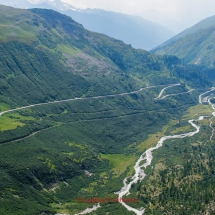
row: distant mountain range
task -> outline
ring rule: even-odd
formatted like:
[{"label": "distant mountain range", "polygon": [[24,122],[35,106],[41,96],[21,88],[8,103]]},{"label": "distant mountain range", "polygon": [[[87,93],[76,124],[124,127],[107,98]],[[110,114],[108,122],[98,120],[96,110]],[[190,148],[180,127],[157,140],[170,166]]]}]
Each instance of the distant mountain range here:
[{"label": "distant mountain range", "polygon": [[126,43],[131,45],[135,48],[139,48],[149,50],[159,45],[173,36],[175,34],[167,28],[161,25],[152,22],[142,18],[140,16],[136,16],[119,13],[97,9],[91,9],[81,10],[76,8],[71,5],[64,3],[59,0],[49,1],[39,1],[31,2],[27,0],[23,0],[18,2],[0,0],[0,3],[3,4],[21,8],[41,8],[52,9],[72,17],[76,21],[80,23],[87,29],[95,32],[102,33],[114,38],[121,40]]},{"label": "distant mountain range", "polygon": [[75,20],[83,24],[84,27],[92,31],[103,33],[114,38],[119,39],[123,41],[128,44],[130,44],[135,48],[140,48],[148,50],[160,44],[175,34],[170,30],[160,25],[156,24],[137,16],[129,15],[97,9],[89,9],[80,11],[68,10],[63,12],[70,16]]},{"label": "distant mountain range", "polygon": [[183,23],[174,19],[174,18],[169,16],[166,14],[161,12],[154,9],[150,9],[142,12],[138,14],[136,14],[147,20],[149,20],[153,22],[166,27],[176,34],[180,33],[181,32],[187,28],[191,26],[187,22]]},{"label": "distant mountain range", "polygon": [[212,16],[201,21],[195,25],[189,28],[167,41],[161,45],[152,50],[153,53],[164,55],[165,54],[171,55],[175,55],[180,58],[189,63],[206,66],[206,67],[213,68],[215,67],[215,60],[214,56],[215,48],[215,16]]}]

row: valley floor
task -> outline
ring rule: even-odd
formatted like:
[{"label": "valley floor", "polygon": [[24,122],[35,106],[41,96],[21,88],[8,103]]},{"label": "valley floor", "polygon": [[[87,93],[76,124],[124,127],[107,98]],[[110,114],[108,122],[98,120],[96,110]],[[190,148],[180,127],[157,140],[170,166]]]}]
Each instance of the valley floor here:
[{"label": "valley floor", "polygon": [[[160,174],[168,168],[165,157],[158,156],[156,151],[162,146],[164,148],[162,153],[167,153],[164,149],[169,148],[168,143],[175,139],[187,139],[192,137],[200,132],[200,127],[208,126],[211,130],[210,141],[213,141],[213,127],[215,112],[213,112],[213,106],[211,103],[211,107],[199,104],[199,105],[190,108],[186,115],[184,115],[180,121],[170,121],[169,124],[163,127],[162,131],[156,133],[151,135],[143,142],[137,146],[134,155],[136,156],[130,156],[130,163],[127,163],[123,168],[125,169],[117,176],[108,176],[107,173],[103,172],[104,176],[100,175],[100,179],[104,180],[102,186],[107,187],[112,184],[111,179],[122,180],[124,185],[119,192],[113,192],[111,198],[114,199],[118,198],[119,205],[117,203],[117,210],[122,211],[123,214],[133,212],[138,215],[146,214],[150,214],[150,211],[154,211],[158,214],[162,214],[158,210],[164,211],[169,210],[169,206],[166,210],[160,203],[154,203],[152,198],[161,198],[162,192],[162,187],[154,193],[155,192],[154,187],[156,183],[161,183],[152,178],[154,174]],[[14,112],[39,106],[63,103],[79,100],[93,100],[130,95],[139,93],[143,90],[158,87],[163,87],[155,100],[161,100],[171,96],[175,96],[183,94],[190,93],[196,89],[192,89],[186,92],[173,93],[169,94],[164,92],[169,88],[178,86],[181,84],[172,84],[164,86],[160,85],[147,87],[136,91],[111,95],[90,97],[86,98],[77,98],[31,105],[9,110],[6,110],[0,113],[1,116]],[[79,211],[76,215],[96,212],[96,213],[101,214],[105,211],[110,212],[110,209],[107,209],[110,202],[105,203],[97,202],[102,204],[95,205],[86,209],[86,203],[80,202],[79,207],[80,209],[77,209],[77,199],[70,203],[58,204],[53,204],[53,208],[55,208],[59,211],[58,215],[75,213],[70,211]],[[116,167],[124,160],[122,159],[128,160],[129,155],[117,161],[113,154],[102,157],[112,162],[116,171],[108,174],[115,174],[121,170]],[[98,191],[98,182],[91,180],[87,189],[92,189],[91,197],[104,191]],[[7,142],[8,144],[25,140],[33,136],[38,135],[39,130],[29,135],[18,139]],[[139,202],[138,204],[119,201],[123,198],[134,198],[138,195]],[[70,146],[74,146],[77,148],[83,149],[86,147],[73,143],[69,143]],[[48,128],[43,128],[41,132],[48,130],[46,129],[54,128],[63,124],[59,124]],[[51,168],[55,168],[50,159],[46,161]],[[120,208],[120,204],[125,207],[126,211]],[[60,184],[54,190],[64,186]],[[199,96],[199,101],[201,104],[201,97],[204,93]],[[191,127],[184,121],[189,121]],[[132,169],[132,165],[134,165],[134,172]],[[112,211],[116,205],[112,206]],[[193,132],[193,126],[196,130]],[[142,153],[144,148],[146,151]],[[139,160],[138,158],[138,154],[140,154]],[[94,194],[93,190],[97,190]],[[158,169],[158,164],[161,167]],[[119,182],[117,186],[118,188],[120,183]],[[215,89],[212,87],[211,91]],[[67,189],[65,186],[63,190]],[[81,209],[85,207],[82,211]]]}]

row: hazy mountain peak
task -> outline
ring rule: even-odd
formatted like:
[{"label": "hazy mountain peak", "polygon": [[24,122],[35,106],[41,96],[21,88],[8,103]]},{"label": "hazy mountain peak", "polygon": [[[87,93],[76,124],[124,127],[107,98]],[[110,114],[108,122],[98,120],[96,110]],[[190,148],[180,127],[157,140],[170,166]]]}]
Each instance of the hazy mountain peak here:
[{"label": "hazy mountain peak", "polygon": [[57,10],[61,11],[70,9],[71,10],[78,10],[70,4],[62,2],[61,0],[21,0],[17,1],[9,0],[0,0],[0,4],[2,4],[15,7],[27,9],[28,8],[35,8],[33,7],[41,8],[45,8]]},{"label": "hazy mountain peak", "polygon": [[146,19],[156,23],[164,26],[170,29],[175,33],[178,33],[189,27],[186,23],[182,23],[163,13],[154,9],[149,9],[151,10],[146,10],[138,15]]},{"label": "hazy mountain peak", "polygon": [[[38,4],[44,2],[44,0],[27,0],[31,3],[34,4]],[[46,0],[52,2],[54,1],[52,0]]]}]

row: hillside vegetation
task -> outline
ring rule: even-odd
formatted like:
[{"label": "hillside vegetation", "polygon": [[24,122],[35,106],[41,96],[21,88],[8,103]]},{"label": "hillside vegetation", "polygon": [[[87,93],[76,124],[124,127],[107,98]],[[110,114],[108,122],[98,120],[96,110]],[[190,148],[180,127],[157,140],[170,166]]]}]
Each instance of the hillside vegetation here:
[{"label": "hillside vegetation", "polygon": [[152,50],[152,52],[161,55],[174,55],[185,61],[185,62],[202,66],[209,68],[214,68],[214,64],[215,64],[213,55],[215,47],[214,45],[215,15],[199,22],[195,25],[172,38],[161,45]]},{"label": "hillside vegetation", "polygon": [[[79,213],[90,206],[85,203],[77,202],[78,197],[118,197],[114,193],[121,189],[123,179],[128,175],[132,175],[134,162],[146,147],[142,142],[147,139],[149,134],[158,132],[171,120],[179,120],[185,111],[198,102],[198,90],[202,91],[211,86],[211,82],[196,68],[182,63],[177,57],[167,56],[160,57],[143,50],[137,50],[119,40],[85,30],[82,26],[69,17],[51,10],[34,9],[30,10],[22,10],[0,5],[0,112],[33,104],[42,103],[47,104],[6,113],[0,116],[0,214],[34,214]],[[181,85],[167,90],[167,94],[186,92],[193,87],[197,90],[190,93],[177,95],[163,100],[155,99],[163,88],[170,83],[180,83]],[[105,204],[98,210],[98,214],[104,214],[108,212],[123,214],[131,214],[120,204]],[[138,93],[128,94],[120,94],[137,90],[144,86],[165,85],[146,89]],[[47,103],[72,98],[80,98],[69,102],[59,103]],[[98,96],[112,95],[112,97],[98,97]],[[144,201],[140,200],[138,207],[142,205]]]}]

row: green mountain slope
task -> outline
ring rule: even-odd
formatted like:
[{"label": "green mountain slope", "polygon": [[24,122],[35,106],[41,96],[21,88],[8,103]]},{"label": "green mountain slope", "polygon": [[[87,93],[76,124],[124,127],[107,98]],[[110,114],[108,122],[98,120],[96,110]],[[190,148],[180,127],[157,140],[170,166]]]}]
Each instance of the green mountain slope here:
[{"label": "green mountain slope", "polygon": [[213,55],[214,49],[214,36],[215,20],[215,16],[212,16],[198,23],[192,27],[186,30],[172,38],[156,48],[152,50],[152,54],[153,53],[164,55],[165,54],[174,55],[182,59],[187,62],[192,64],[201,65],[212,68],[214,67],[214,59]]},{"label": "green mountain slope", "polygon": [[[0,66],[0,112],[33,104],[46,103],[0,115],[0,214],[35,214],[78,213],[92,205],[76,201],[80,197],[118,197],[114,192],[121,190],[123,178],[133,174],[133,167],[139,156],[149,145],[141,144],[147,138],[149,134],[157,132],[172,119],[177,121],[188,108],[198,102],[198,90],[185,94],[176,93],[186,92],[192,88],[203,89],[211,86],[211,82],[198,69],[182,64],[178,58],[170,56],[159,57],[142,50],[137,50],[121,41],[99,34],[88,31],[69,17],[50,10],[35,9],[29,10],[22,10],[4,6],[0,6]],[[103,214],[110,212],[122,214],[131,214],[120,204],[104,204],[98,213]],[[167,94],[177,94],[164,100],[155,99],[163,88],[171,83],[182,83],[176,87],[167,89]],[[165,85],[152,88],[146,88],[141,91],[137,92],[140,88],[156,85]],[[56,103],[57,100],[74,99],[69,102]],[[133,91],[137,91],[131,94],[125,94]],[[143,203],[142,199],[138,207]]]}]

